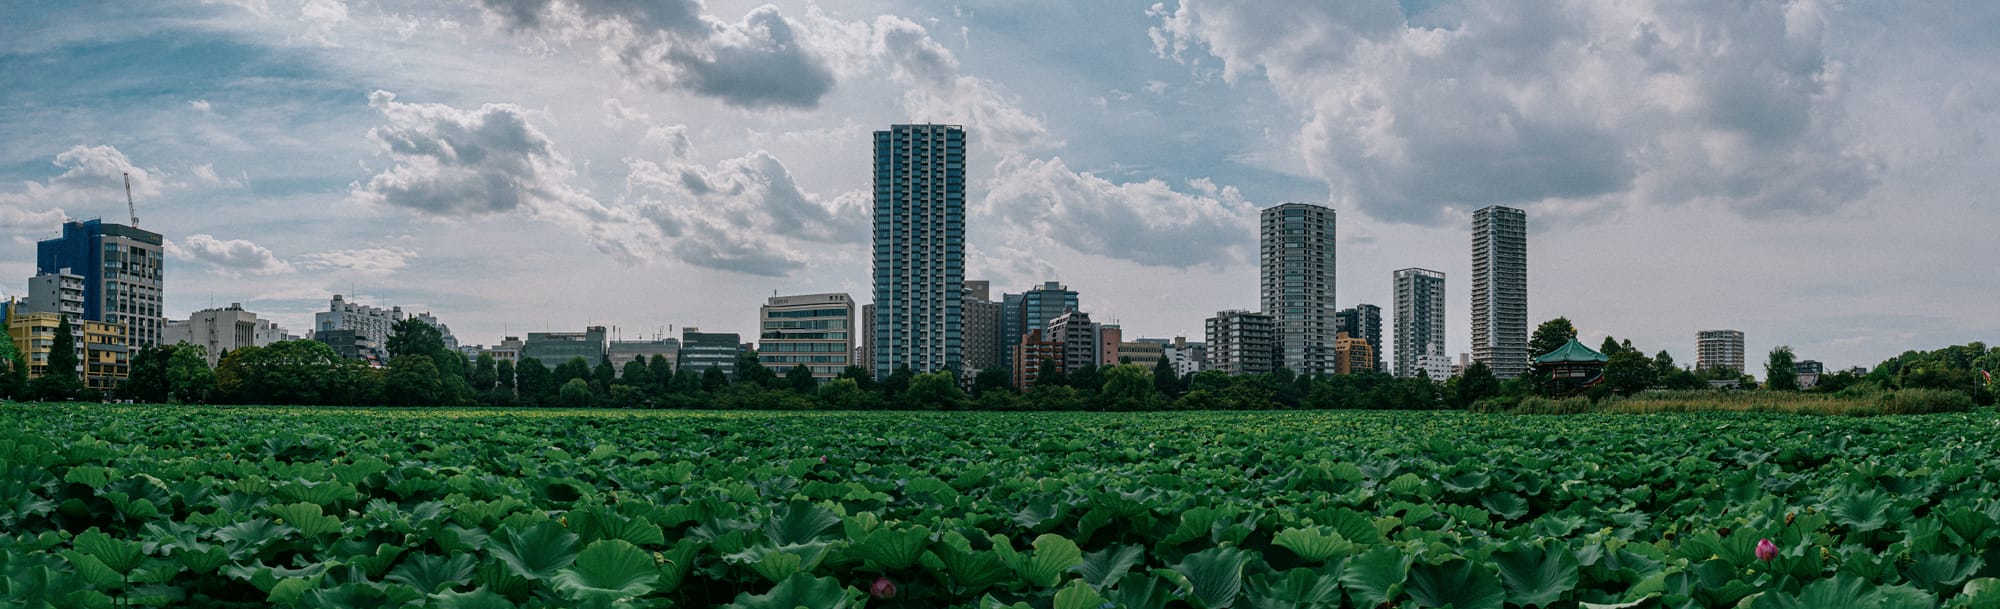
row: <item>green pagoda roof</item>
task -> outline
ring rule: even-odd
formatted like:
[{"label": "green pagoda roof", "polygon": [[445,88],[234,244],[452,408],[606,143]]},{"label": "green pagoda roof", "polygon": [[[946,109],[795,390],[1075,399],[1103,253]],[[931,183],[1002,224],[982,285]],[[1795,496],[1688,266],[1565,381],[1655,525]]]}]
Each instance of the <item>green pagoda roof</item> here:
[{"label": "green pagoda roof", "polygon": [[1549,353],[1536,357],[1534,363],[1538,364],[1576,362],[1607,362],[1608,358],[1603,354],[1585,346],[1572,337],[1565,345]]}]

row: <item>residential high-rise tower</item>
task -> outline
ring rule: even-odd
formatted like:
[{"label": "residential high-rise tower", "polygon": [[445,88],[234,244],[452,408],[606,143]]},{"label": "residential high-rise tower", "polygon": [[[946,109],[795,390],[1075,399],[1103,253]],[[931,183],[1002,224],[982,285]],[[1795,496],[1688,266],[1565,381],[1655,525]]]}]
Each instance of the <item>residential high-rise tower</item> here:
[{"label": "residential high-rise tower", "polygon": [[1474,212],[1472,260],[1472,352],[1475,360],[1486,363],[1497,378],[1506,379],[1518,377],[1526,371],[1531,356],[1528,352],[1529,323],[1528,316],[1527,221],[1523,210],[1495,205]]},{"label": "residential high-rise tower", "polygon": [[1336,307],[1335,302],[1335,211],[1327,207],[1302,203],[1286,203],[1262,210],[1260,226],[1260,279],[1262,311],[1271,316],[1275,323],[1276,363],[1303,375],[1330,374],[1335,370]]},{"label": "residential high-rise tower", "polygon": [[[1429,373],[1428,369],[1421,365],[1420,358],[1428,356],[1443,358],[1446,352],[1445,345],[1445,274],[1417,267],[1394,271],[1395,308],[1394,335],[1395,374],[1399,377],[1417,376],[1420,371]],[[1433,376],[1432,381],[1444,380]]]},{"label": "residential high-rise tower", "polygon": [[916,372],[959,371],[961,360],[961,309],[963,284],[966,138],[962,126],[909,123],[874,132],[874,184],[873,275],[875,318],[869,341],[875,376],[885,378],[898,367],[906,365]]},{"label": "residential high-rise tower", "polygon": [[1718,368],[1726,368],[1741,373],[1745,372],[1745,353],[1744,332],[1737,330],[1706,330],[1697,332],[1697,349],[1696,370],[1703,371]]}]

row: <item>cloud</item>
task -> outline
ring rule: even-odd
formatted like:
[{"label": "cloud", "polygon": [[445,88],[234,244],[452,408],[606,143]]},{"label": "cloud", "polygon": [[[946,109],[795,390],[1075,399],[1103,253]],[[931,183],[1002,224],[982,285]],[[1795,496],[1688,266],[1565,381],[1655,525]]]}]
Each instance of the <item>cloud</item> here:
[{"label": "cloud", "polygon": [[180,241],[167,240],[163,246],[168,256],[211,266],[229,277],[240,274],[267,275],[294,271],[292,265],[278,258],[268,249],[247,240],[221,240],[206,234],[193,234]]},{"label": "cloud", "polygon": [[835,79],[827,62],[797,36],[795,23],[767,4],[750,11],[738,22],[732,24],[704,14],[699,1],[631,2],[627,0],[482,0],[487,12],[515,31],[531,31],[569,41],[599,39],[633,78],[664,90],[683,90],[745,108],[787,107],[812,108],[833,89]]},{"label": "cloud", "polygon": [[1825,56],[1822,6],[1810,0],[1777,3],[1555,0],[1450,2],[1430,9],[1417,25],[1392,1],[1220,3],[1185,0],[1172,10],[1157,5],[1151,13],[1161,20],[1151,31],[1157,54],[1199,67],[1210,57],[1221,61],[1223,79],[1241,85],[1259,76],[1303,118],[1294,145],[1313,172],[1332,186],[1336,200],[1383,219],[1422,223],[1458,222],[1460,213],[1490,204],[1538,205],[1559,213],[1584,213],[1616,205],[1716,202],[1746,216],[1825,211],[1858,199],[1872,188],[1881,170],[1871,153],[1839,135],[1843,67]]},{"label": "cloud", "polygon": [[65,210],[87,210],[86,214],[122,218],[125,211],[125,177],[129,174],[134,198],[142,202],[158,199],[165,192],[186,185],[167,181],[159,171],[138,167],[122,152],[110,145],[76,145],[56,155],[52,163],[64,171],[44,181],[24,181],[17,192],[0,192],[0,231],[17,235],[40,234],[56,231],[66,218]]},{"label": "cloud", "polygon": [[620,128],[637,127],[643,129],[642,143],[660,147],[673,156],[685,156],[688,152],[692,144],[687,135],[688,128],[684,125],[667,125],[655,123],[649,114],[624,105],[622,101],[616,98],[608,98],[602,103],[607,114],[606,121],[607,127]]},{"label": "cloud", "polygon": [[992,215],[1007,223],[1015,239],[1069,247],[1078,251],[1153,266],[1180,268],[1203,266],[1217,268],[1244,262],[1255,234],[1256,209],[1233,187],[1219,187],[1205,178],[1187,183],[1193,193],[1177,191],[1158,179],[1134,183],[1114,183],[1087,172],[1071,171],[1059,157],[1047,160],[1006,159],[996,169],[979,213]]},{"label": "cloud", "polygon": [[198,100],[190,100],[188,103],[191,108],[202,113],[208,113],[212,111],[212,104],[206,100],[196,99]]},{"label": "cloud", "polygon": [[529,121],[523,109],[510,104],[486,104],[474,111],[444,105],[397,102],[394,93],[376,91],[370,95],[370,105],[387,117],[389,125],[370,129],[369,136],[395,165],[350,189],[354,198],[366,203],[405,208],[436,218],[503,214],[518,211],[574,229],[589,237],[597,248],[629,262],[643,260],[658,237],[637,226],[638,219],[618,209],[608,208],[586,193],[567,184],[577,174],[569,160],[556,149],[552,141]]},{"label": "cloud", "polygon": [[306,38],[322,44],[331,45],[331,36],[333,29],[349,20],[347,5],[340,0],[305,0],[300,6],[300,21],[307,25]]},{"label": "cloud", "polygon": [[862,191],[826,198],[802,191],[783,162],[761,149],[739,158],[725,160],[710,168],[675,159],[662,161],[628,158],[628,202],[670,239],[675,257],[689,264],[765,276],[782,276],[803,267],[809,259],[797,241],[824,244],[856,244],[868,239],[871,200]]},{"label": "cloud", "polygon": [[411,260],[417,257],[417,252],[406,248],[380,247],[376,248],[345,249],[314,252],[299,256],[299,268],[312,271],[345,271],[374,276],[388,275],[406,268]]}]

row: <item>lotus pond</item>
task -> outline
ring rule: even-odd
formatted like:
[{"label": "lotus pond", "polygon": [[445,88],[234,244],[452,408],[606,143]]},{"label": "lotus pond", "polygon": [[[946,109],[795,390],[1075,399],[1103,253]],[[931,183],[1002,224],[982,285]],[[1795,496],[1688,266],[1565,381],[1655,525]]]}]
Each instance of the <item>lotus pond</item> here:
[{"label": "lotus pond", "polygon": [[1541,417],[1406,412],[1212,413],[820,413],[305,409],[4,404],[0,418],[0,598],[7,606],[412,607],[1026,607],[1035,609],[1362,607],[1995,607],[2000,598],[2000,419],[1992,411],[1904,417],[1849,418],[1735,414]]}]

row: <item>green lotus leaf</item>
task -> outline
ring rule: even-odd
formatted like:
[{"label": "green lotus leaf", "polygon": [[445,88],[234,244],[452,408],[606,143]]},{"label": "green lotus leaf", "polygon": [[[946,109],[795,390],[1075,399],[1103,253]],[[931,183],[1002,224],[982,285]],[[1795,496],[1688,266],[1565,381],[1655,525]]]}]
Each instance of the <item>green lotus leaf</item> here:
[{"label": "green lotus leaf", "polygon": [[1136,546],[1112,546],[1096,552],[1085,554],[1084,559],[1078,570],[1082,580],[1099,591],[1112,587],[1133,567],[1139,564],[1144,558],[1143,548]]},{"label": "green lotus leaf", "polygon": [[805,573],[798,573],[777,584],[764,594],[755,595],[745,592],[738,595],[732,603],[726,606],[731,609],[845,609],[862,595],[859,591],[843,586],[832,577],[815,578]]},{"label": "green lotus leaf", "polygon": [[450,558],[427,554],[416,554],[406,558],[386,575],[386,580],[408,585],[426,594],[434,593],[446,588],[453,588],[471,581],[477,565],[476,559],[471,554],[454,554]]},{"label": "green lotus leaf", "polygon": [[1420,608],[1449,607],[1455,609],[1502,609],[1507,596],[1499,581],[1489,569],[1464,559],[1453,559],[1440,564],[1417,563],[1409,571],[1407,590]]},{"label": "green lotus leaf", "polygon": [[266,512],[277,518],[277,522],[297,529],[299,533],[308,537],[317,537],[341,531],[342,525],[339,519],[324,514],[321,505],[300,502],[291,504],[267,507]]},{"label": "green lotus leaf", "polygon": [[1354,600],[1356,605],[1364,607],[1378,607],[1400,596],[1408,576],[1412,559],[1399,548],[1388,545],[1380,545],[1349,560],[1341,577],[1341,581],[1350,599]]},{"label": "green lotus leaf", "polygon": [[918,526],[910,529],[877,528],[850,546],[846,552],[872,562],[877,568],[888,570],[906,569],[918,561],[931,543],[931,531],[928,527]]},{"label": "green lotus leaf", "polygon": [[1956,587],[1970,578],[1984,566],[1984,561],[1979,555],[1933,554],[1923,554],[1915,557],[1907,570],[1910,581],[1934,592],[1943,592]]},{"label": "green lotus leaf", "polygon": [[1891,500],[1887,494],[1873,489],[1866,492],[1847,492],[1833,499],[1827,506],[1827,511],[1831,520],[1856,532],[1868,532],[1882,528],[1890,522]]},{"label": "green lotus leaf", "polygon": [[432,594],[430,598],[438,609],[516,609],[516,605],[511,602],[504,596],[484,587],[480,587],[468,592],[444,591]]},{"label": "green lotus leaf", "polygon": [[1326,527],[1310,527],[1285,529],[1273,537],[1273,544],[1287,549],[1309,562],[1323,563],[1335,557],[1357,553],[1361,550],[1359,545],[1349,541],[1336,532]]},{"label": "green lotus leaf", "polygon": [[548,579],[576,559],[577,536],[569,532],[554,521],[543,520],[524,528],[507,525],[487,540],[486,548],[516,575],[531,580]]},{"label": "green lotus leaf", "polygon": [[1926,609],[1935,607],[1937,600],[1926,593],[1906,588],[1895,590],[1875,587],[1865,580],[1847,575],[1838,575],[1833,578],[1820,579],[1804,586],[1796,596],[1779,591],[1766,592],[1750,600],[1749,609]]},{"label": "green lotus leaf", "polygon": [[1101,609],[1110,603],[1095,591],[1091,586],[1080,580],[1073,580],[1070,584],[1058,591],[1053,597],[1053,609]]},{"label": "green lotus leaf", "polygon": [[560,570],[552,580],[555,588],[574,600],[601,602],[616,602],[643,595],[653,590],[660,577],[652,557],[644,551],[624,540],[610,539],[591,543],[578,553],[572,566]]},{"label": "green lotus leaf", "polygon": [[1519,606],[1544,607],[1556,602],[1567,592],[1575,588],[1579,582],[1579,565],[1575,555],[1559,543],[1551,542],[1552,547],[1540,545],[1512,545],[1494,553],[1490,559],[1498,568],[1500,579],[1504,585],[1508,602]]},{"label": "green lotus leaf", "polygon": [[804,543],[814,540],[823,532],[841,523],[840,516],[820,506],[801,501],[794,501],[784,507],[764,524],[763,531],[772,543],[779,546]]},{"label": "green lotus leaf", "polygon": [[1010,568],[998,552],[972,550],[965,546],[965,540],[959,536],[956,544],[948,542],[956,533],[946,535],[946,541],[934,545],[934,553],[944,567],[951,583],[969,593],[978,591],[1007,580],[1013,576]]},{"label": "green lotus leaf", "polygon": [[73,544],[76,549],[97,559],[107,568],[122,575],[131,573],[145,557],[140,543],[112,538],[94,526],[73,538]]},{"label": "green lotus leaf", "polygon": [[1198,609],[1222,609],[1231,606],[1242,589],[1242,572],[1254,555],[1238,548],[1211,548],[1187,556],[1170,569],[1185,576],[1193,588],[1190,600]]},{"label": "green lotus leaf", "polygon": [[[1058,582],[1062,574],[1078,567],[1083,563],[1082,552],[1073,541],[1056,534],[1043,534],[1032,542],[1032,551],[1016,553],[1010,558],[1007,551],[1001,550],[1002,559],[1008,559],[1010,568],[1030,585],[1038,587],[1049,587]],[[996,544],[996,550],[1003,546]]]},{"label": "green lotus leaf", "polygon": [[1341,605],[1341,594],[1339,577],[1334,574],[1317,572],[1311,569],[1299,568],[1288,571],[1281,576],[1251,579],[1246,597],[1252,607],[1259,609],[1335,609]]}]

